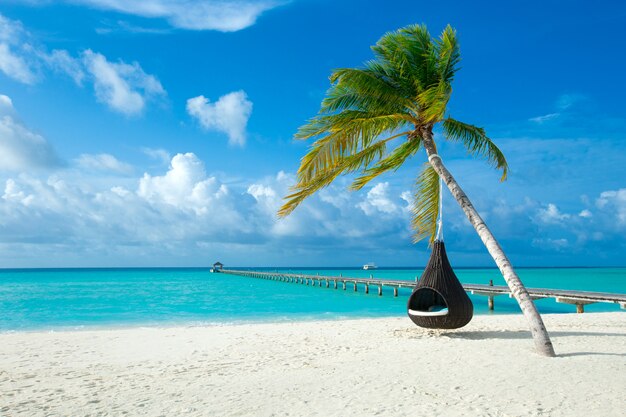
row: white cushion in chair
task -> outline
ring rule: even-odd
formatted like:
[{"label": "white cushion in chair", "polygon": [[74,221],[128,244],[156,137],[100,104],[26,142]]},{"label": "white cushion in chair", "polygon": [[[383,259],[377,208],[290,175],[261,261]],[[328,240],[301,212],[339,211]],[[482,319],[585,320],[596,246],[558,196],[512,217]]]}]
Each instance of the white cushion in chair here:
[{"label": "white cushion in chair", "polygon": [[444,309],[429,311],[422,311],[409,309],[408,314],[412,316],[444,316],[448,314],[448,309],[446,308],[442,308]]}]

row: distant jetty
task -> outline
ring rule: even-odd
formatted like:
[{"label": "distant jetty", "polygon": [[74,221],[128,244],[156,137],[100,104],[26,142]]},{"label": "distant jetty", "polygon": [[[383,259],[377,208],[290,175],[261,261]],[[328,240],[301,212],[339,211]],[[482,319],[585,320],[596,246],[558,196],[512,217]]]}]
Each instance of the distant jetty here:
[{"label": "distant jetty", "polygon": [[[331,284],[334,289],[338,289],[339,284],[345,291],[349,284],[356,293],[358,285],[362,285],[366,294],[369,293],[370,286],[376,287],[378,295],[383,295],[383,287],[390,287],[393,291],[393,295],[397,297],[399,288],[414,288],[415,282],[400,280],[376,279],[371,274],[369,278],[364,278],[337,276],[328,276],[271,272],[265,272],[250,270],[231,270],[220,267],[219,271],[215,269],[217,262],[212,269],[216,272],[247,277],[316,286],[330,288]],[[533,299],[553,298],[558,303],[575,305],[577,313],[583,313],[585,305],[596,303],[610,303],[619,304],[621,309],[626,309],[626,294],[570,290],[535,288],[526,288]],[[502,295],[512,296],[510,289],[506,286],[495,286],[491,280],[489,285],[483,284],[463,284],[464,290],[474,295],[486,296],[489,310],[494,310],[494,297]]]}]

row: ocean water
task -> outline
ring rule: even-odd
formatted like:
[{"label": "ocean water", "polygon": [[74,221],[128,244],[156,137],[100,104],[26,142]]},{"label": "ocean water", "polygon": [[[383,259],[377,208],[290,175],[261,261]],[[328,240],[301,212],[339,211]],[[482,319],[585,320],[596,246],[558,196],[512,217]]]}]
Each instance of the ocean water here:
[{"label": "ocean water", "polygon": [[[388,288],[381,298],[372,290],[367,296],[360,287],[358,292],[338,290],[220,274],[212,274],[205,268],[164,269],[60,269],[38,270],[0,270],[0,331],[35,330],[56,330],[97,327],[195,325],[272,321],[351,318],[358,317],[402,316],[406,315],[406,302],[411,290],[401,290],[398,298],[394,298]],[[553,288],[626,293],[626,268],[543,268],[539,269],[519,269],[518,273],[527,287]],[[371,274],[378,278],[401,279],[412,281],[421,273],[421,269],[380,269],[373,271],[346,268],[334,269],[310,269],[282,268],[278,270],[311,274],[366,277]],[[465,283],[488,283],[492,278],[495,285],[505,285],[497,269],[455,269],[459,279]],[[472,296],[476,314],[507,314],[519,312],[516,302],[504,296],[495,297],[495,313],[488,312],[486,297]],[[537,300],[539,311],[546,313],[562,313],[576,311],[573,305],[558,304],[551,300]],[[599,303],[586,306],[586,311],[620,311],[619,305]]]}]

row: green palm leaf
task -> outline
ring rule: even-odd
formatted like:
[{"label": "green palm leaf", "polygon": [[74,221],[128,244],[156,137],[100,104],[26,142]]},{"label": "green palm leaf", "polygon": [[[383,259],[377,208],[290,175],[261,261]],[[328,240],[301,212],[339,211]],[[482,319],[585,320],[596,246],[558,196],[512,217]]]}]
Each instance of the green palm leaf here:
[{"label": "green palm leaf", "polygon": [[451,141],[461,142],[472,155],[485,157],[492,166],[502,171],[501,181],[506,180],[508,173],[508,164],[504,155],[501,151],[487,136],[483,128],[478,127],[461,122],[451,118],[446,118],[442,124],[444,136]]},{"label": "green palm leaf", "polygon": [[353,154],[336,159],[334,164],[316,172],[315,175],[306,180],[300,180],[292,189],[292,193],[286,197],[287,202],[282,206],[278,213],[279,217],[284,217],[290,213],[305,199],[319,190],[329,185],[342,173],[346,173],[353,172],[369,165],[374,159],[381,158],[385,151],[387,142],[385,139],[374,144]]},{"label": "green palm leaf", "polygon": [[387,156],[376,163],[376,165],[365,170],[362,175],[355,179],[350,188],[353,190],[359,190],[372,180],[382,174],[391,170],[398,170],[406,160],[417,152],[421,145],[421,138],[417,137],[404,143],[396,148]]},{"label": "green palm leaf", "polygon": [[439,214],[439,210],[440,188],[438,175],[429,163],[425,163],[422,171],[417,179],[414,197],[415,202],[412,208],[412,227],[414,231],[414,243],[428,237],[431,243],[435,240],[437,226],[436,222]]}]

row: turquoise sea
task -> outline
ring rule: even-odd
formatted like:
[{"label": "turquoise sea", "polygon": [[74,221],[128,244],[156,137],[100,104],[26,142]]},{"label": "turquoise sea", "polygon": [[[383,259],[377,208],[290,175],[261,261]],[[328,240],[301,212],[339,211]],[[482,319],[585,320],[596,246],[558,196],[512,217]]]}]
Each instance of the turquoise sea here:
[{"label": "turquoise sea", "polygon": [[[399,297],[394,298],[389,288],[381,298],[372,290],[368,296],[360,288],[358,292],[338,290],[220,274],[212,274],[205,268],[157,268],[153,269],[46,269],[0,270],[0,331],[35,330],[56,330],[92,327],[193,325],[269,321],[351,318],[356,317],[405,316],[406,303],[410,290],[401,290]],[[626,293],[626,268],[529,268],[517,270],[527,287],[553,288]],[[278,270],[322,275],[367,276],[414,281],[422,269],[380,269],[373,271],[346,268],[326,269],[281,268]],[[487,284],[492,278],[495,285],[505,285],[497,269],[455,269],[461,282]],[[575,311],[574,306],[555,303],[550,300],[540,300],[536,303],[542,313],[562,313]],[[516,302],[503,296],[495,298],[495,314],[518,313]],[[586,311],[620,311],[619,305],[600,303],[586,306]],[[472,296],[477,314],[488,314],[485,297]]]}]

